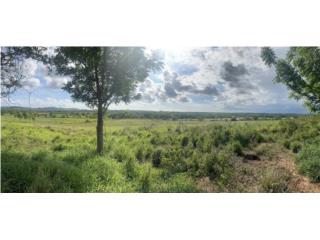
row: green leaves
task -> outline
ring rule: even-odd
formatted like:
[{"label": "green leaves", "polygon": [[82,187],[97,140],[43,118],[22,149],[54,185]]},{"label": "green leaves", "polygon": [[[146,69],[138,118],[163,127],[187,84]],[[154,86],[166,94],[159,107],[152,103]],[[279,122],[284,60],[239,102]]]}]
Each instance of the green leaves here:
[{"label": "green leaves", "polygon": [[162,62],[157,58],[152,55],[145,55],[144,48],[138,47],[61,47],[56,50],[57,54],[54,59],[53,62],[59,74],[70,76],[72,80],[63,88],[69,92],[74,100],[84,102],[90,107],[98,107],[99,102],[106,110],[110,104],[123,102],[128,103],[133,100],[137,100],[139,96],[134,92],[138,83],[144,81],[150,72],[162,69]]},{"label": "green leaves", "polygon": [[291,47],[285,59],[277,59],[272,49],[268,47],[264,47],[261,51],[261,56],[266,65],[271,66],[275,66],[276,74],[275,81],[285,84],[290,91],[290,96],[296,99],[303,99],[306,105],[311,112],[320,112],[320,47]]},{"label": "green leaves", "polygon": [[261,52],[261,57],[265,64],[270,67],[276,63],[276,56],[273,50],[269,47],[262,47]]}]

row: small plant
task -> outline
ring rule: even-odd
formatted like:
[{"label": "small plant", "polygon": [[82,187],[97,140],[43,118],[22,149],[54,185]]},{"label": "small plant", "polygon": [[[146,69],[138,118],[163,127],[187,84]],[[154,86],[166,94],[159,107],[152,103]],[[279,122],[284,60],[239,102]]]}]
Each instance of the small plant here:
[{"label": "small plant", "polygon": [[143,152],[144,148],[142,146],[138,147],[138,148],[136,152],[136,158],[139,162],[143,162],[144,160],[144,150]]},{"label": "small plant", "polygon": [[240,143],[238,142],[233,142],[231,146],[233,152],[238,156],[242,156],[243,154],[242,147]]},{"label": "small plant", "polygon": [[151,168],[148,164],[148,167],[145,169],[144,170],[141,177],[140,182],[141,187],[140,191],[145,193],[150,192],[151,182]]},{"label": "small plant", "polygon": [[65,147],[63,144],[59,144],[53,147],[53,151],[62,151],[66,149],[66,145]]},{"label": "small plant", "polygon": [[299,172],[310,177],[311,181],[316,182],[320,182],[320,148],[319,144],[313,144],[315,145],[310,145],[303,148],[299,153],[297,157],[297,161],[299,170]]},{"label": "small plant", "polygon": [[291,143],[290,144],[290,148],[294,153],[298,153],[299,152],[301,148],[301,144],[298,142],[293,142]]},{"label": "small plant", "polygon": [[217,155],[208,155],[206,159],[205,165],[206,169],[207,176],[211,179],[215,179],[220,176],[221,170],[220,166],[219,165],[219,161]]},{"label": "small plant", "polygon": [[282,169],[269,169],[263,177],[261,181],[261,184],[262,192],[273,193],[281,193],[288,192],[289,190],[289,184],[290,176],[288,172],[286,170]]},{"label": "small plant", "polygon": [[153,151],[152,158],[152,165],[157,168],[158,167],[160,166],[161,162],[162,153],[161,149],[157,149],[154,153]]},{"label": "small plant", "polygon": [[127,178],[129,179],[133,179],[136,175],[136,164],[135,159],[131,156],[125,161],[124,166]]},{"label": "small plant", "polygon": [[186,147],[187,146],[189,142],[189,138],[186,136],[185,135],[182,139],[181,144],[182,147]]}]

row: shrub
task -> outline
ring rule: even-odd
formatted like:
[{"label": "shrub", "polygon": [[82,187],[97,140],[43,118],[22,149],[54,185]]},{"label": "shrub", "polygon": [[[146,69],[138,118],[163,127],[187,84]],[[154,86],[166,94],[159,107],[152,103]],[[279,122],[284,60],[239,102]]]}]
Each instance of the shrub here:
[{"label": "shrub", "polygon": [[27,192],[28,187],[30,186],[36,175],[37,169],[38,164],[34,161],[32,161],[28,155],[11,151],[1,150],[1,192],[17,192],[15,193]]},{"label": "shrub", "polygon": [[161,163],[162,152],[161,149],[157,149],[154,153],[153,151],[152,158],[152,165],[155,167],[159,167]]},{"label": "shrub", "polygon": [[188,145],[189,139],[187,136],[185,136],[182,138],[181,145],[182,147],[186,147]]},{"label": "shrub", "polygon": [[140,183],[141,189],[140,187],[140,192],[145,192],[145,193],[150,191],[151,183],[151,167],[148,165],[146,169],[143,169],[143,172],[140,179]]},{"label": "shrub", "polygon": [[291,142],[290,144],[290,148],[294,153],[298,153],[299,152],[301,148],[301,144],[298,142]]},{"label": "shrub", "polygon": [[133,179],[136,175],[136,164],[135,159],[131,156],[130,155],[126,161],[125,160],[124,166],[125,172],[128,179]]},{"label": "shrub", "polygon": [[220,165],[219,160],[217,155],[208,155],[205,162],[206,172],[207,176],[211,179],[215,179],[219,177],[221,173],[221,169],[222,170]]},{"label": "shrub", "polygon": [[144,151],[143,153],[144,148],[145,147],[141,146],[137,148],[139,149],[136,150],[136,154],[135,155],[137,160],[140,162],[144,161]]},{"label": "shrub", "polygon": [[242,148],[241,144],[237,141],[235,143],[234,141],[231,145],[231,148],[234,153],[239,156],[243,155]]},{"label": "shrub", "polygon": [[62,151],[66,149],[66,145],[65,147],[63,144],[59,144],[53,147],[53,151]]},{"label": "shrub", "polygon": [[283,142],[283,146],[287,149],[290,149],[290,141],[286,140]]},{"label": "shrub", "polygon": [[280,124],[280,128],[282,132],[287,134],[287,136],[289,136],[293,135],[293,134],[298,128],[298,123],[294,120],[282,120],[281,122],[280,120],[279,126]]},{"label": "shrub", "polygon": [[313,144],[315,145],[311,145],[303,147],[301,151],[299,153],[297,157],[298,166],[299,172],[309,177],[310,177],[311,181],[316,182],[320,182],[320,148],[319,144]]},{"label": "shrub", "polygon": [[119,146],[114,148],[113,153],[113,157],[119,162],[124,162],[130,157],[131,153],[131,152],[128,148],[121,145]]}]

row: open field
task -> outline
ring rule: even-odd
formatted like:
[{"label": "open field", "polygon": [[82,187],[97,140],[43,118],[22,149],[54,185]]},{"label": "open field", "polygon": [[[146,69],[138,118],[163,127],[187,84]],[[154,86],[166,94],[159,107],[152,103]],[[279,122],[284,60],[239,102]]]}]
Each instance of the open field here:
[{"label": "open field", "polygon": [[131,119],[105,119],[105,149],[103,155],[96,155],[95,150],[96,145],[95,118],[71,116],[67,118],[55,117],[18,118],[12,115],[3,115],[1,122],[2,127],[1,138],[1,192],[8,192],[320,192],[320,118],[316,116],[300,117],[294,119],[245,121],[215,120],[181,120]]}]

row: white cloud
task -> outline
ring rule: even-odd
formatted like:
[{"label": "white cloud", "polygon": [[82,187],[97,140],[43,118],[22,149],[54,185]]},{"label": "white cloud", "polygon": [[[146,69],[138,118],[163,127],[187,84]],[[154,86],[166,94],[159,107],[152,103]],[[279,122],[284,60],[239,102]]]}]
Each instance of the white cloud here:
[{"label": "white cloud", "polygon": [[[157,92],[152,97],[153,100],[177,99],[182,97],[181,93],[183,93],[183,100],[190,99],[183,104],[195,104],[194,100],[195,92],[205,95],[206,91],[194,91],[194,89],[206,89],[209,85],[211,90],[217,89],[217,92],[211,91],[211,97],[203,97],[206,101],[199,99],[197,103],[202,102],[214,106],[214,108],[222,108],[227,111],[235,106],[249,110],[251,106],[267,106],[271,104],[278,104],[280,109],[281,104],[301,105],[294,100],[288,99],[288,93],[285,87],[280,84],[274,84],[272,81],[275,75],[274,71],[265,66],[260,56],[260,47],[219,47],[215,48],[202,48],[163,49],[165,57],[165,71],[169,72],[171,76],[178,74],[174,78],[176,88],[172,88],[172,84],[168,86],[168,79],[167,75],[161,76],[161,85],[158,85]],[[182,66],[188,66],[197,70],[186,73],[179,73],[179,68],[177,65]],[[283,57],[288,48],[276,48],[276,53]],[[150,83],[150,87],[145,86],[145,92],[149,93],[149,88],[155,89]],[[230,72],[222,74],[227,66]],[[179,88],[187,91],[179,92]]]},{"label": "white cloud", "polygon": [[33,91],[40,87],[40,80],[37,78],[32,77],[30,78],[26,78],[22,80],[23,89],[24,89],[29,92]]},{"label": "white cloud", "polygon": [[69,77],[52,76],[48,75],[44,77],[44,79],[46,82],[46,86],[50,88],[58,89],[63,87],[70,79]]}]

